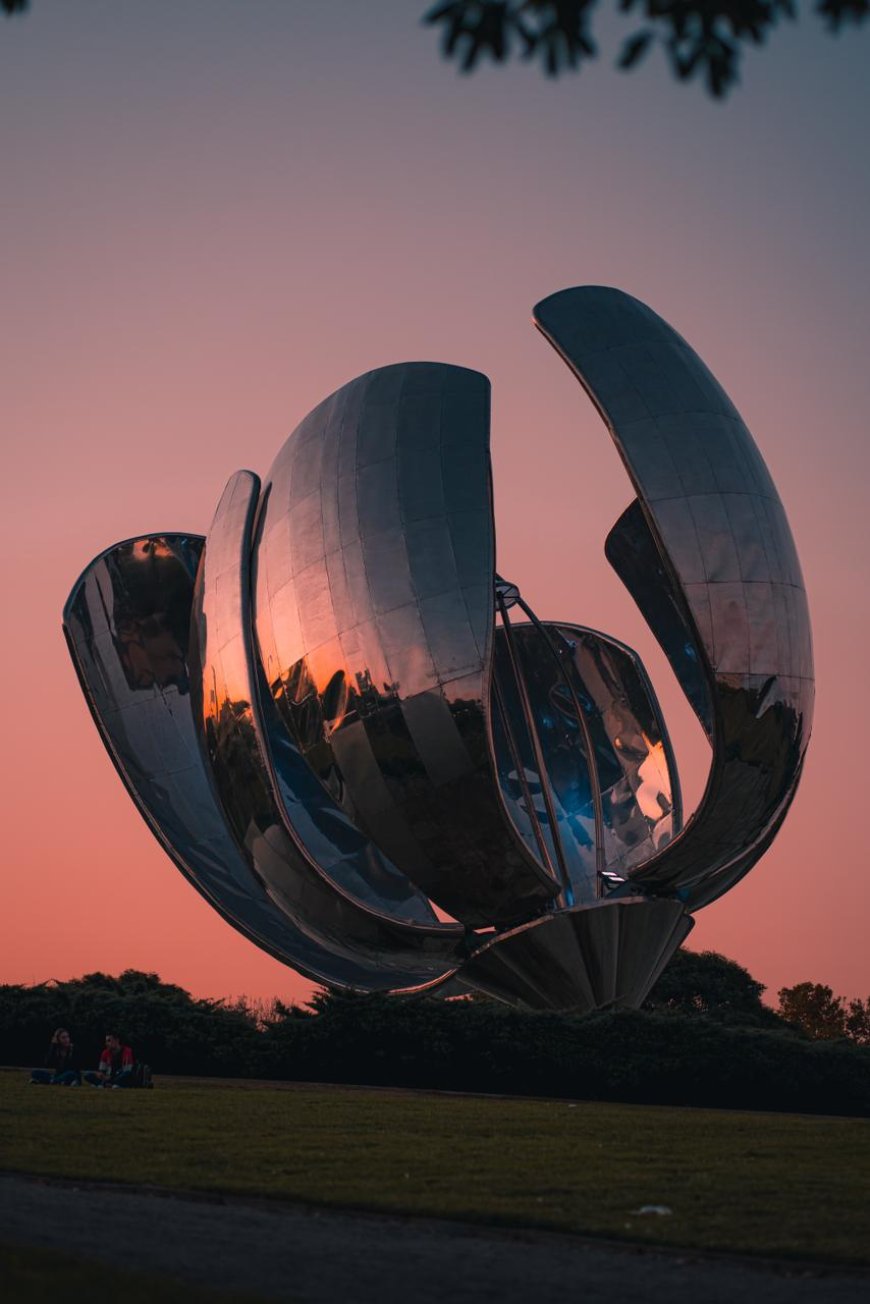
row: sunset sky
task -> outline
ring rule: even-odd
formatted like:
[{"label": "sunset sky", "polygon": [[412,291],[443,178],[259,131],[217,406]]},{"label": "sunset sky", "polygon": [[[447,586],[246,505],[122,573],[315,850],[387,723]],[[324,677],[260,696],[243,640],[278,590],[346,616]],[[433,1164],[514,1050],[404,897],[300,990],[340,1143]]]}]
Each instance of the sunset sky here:
[{"label": "sunset sky", "polygon": [[[30,982],[135,966],[204,994],[305,997],[311,985],[234,933],[179,875],[130,803],[91,722],[61,635],[60,610],[77,575],[94,555],[120,538],[161,529],[205,532],[227,478],[242,466],[264,475],[284,437],[324,395],[368,368],[417,358],[481,369],[493,380],[492,445],[500,572],[520,585],[540,616],[598,627],[638,648],[654,678],[674,737],[689,806],[701,796],[707,767],[701,735],[645,625],[602,556],[605,535],[633,494],[607,433],[574,379],[529,322],[532,304],[566,285],[610,283],[644,300],[689,339],[729,392],[754,434],[782,495],[801,556],[815,629],[817,718],[801,789],[776,844],[742,884],[700,914],[690,944],[731,955],[772,989],[811,978],[852,997],[870,992],[866,755],[868,749],[870,340],[870,30],[832,40],[810,16],[746,59],[742,85],[723,106],[671,78],[658,54],[630,76],[613,71],[611,57],[555,84],[525,65],[460,76],[438,56],[436,37],[418,23],[426,0],[162,0],[35,0],[30,16],[0,22],[2,342],[5,747],[0,982]],[[608,51],[624,29],[615,18],[600,28]]]}]

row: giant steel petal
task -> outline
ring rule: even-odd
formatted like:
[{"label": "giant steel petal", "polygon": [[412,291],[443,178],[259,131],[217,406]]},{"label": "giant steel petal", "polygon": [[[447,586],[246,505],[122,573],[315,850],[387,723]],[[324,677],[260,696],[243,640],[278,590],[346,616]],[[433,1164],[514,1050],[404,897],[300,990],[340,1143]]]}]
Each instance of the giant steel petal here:
[{"label": "giant steel petal", "polygon": [[473,927],[508,923],[544,909],[559,891],[552,877],[517,836],[502,802],[490,744],[489,680],[493,651],[494,535],[489,454],[489,383],[480,373],[440,364],[412,363],[378,369],[345,385],[316,408],[289,437],[270,471],[256,548],[256,629],[267,685],[284,726],[334,801],[403,873],[447,913]]},{"label": "giant steel petal", "polygon": [[194,707],[218,797],[240,853],[276,904],[307,936],[320,942],[330,951],[330,980],[347,986],[346,965],[353,971],[362,963],[380,975],[380,986],[416,986],[455,969],[464,934],[460,926],[400,920],[364,905],[333,882],[309,854],[281,804],[256,711],[257,686],[248,583],[252,531],[260,483],[254,474],[242,470],[230,479],[216,511],[197,576],[193,604],[194,650],[199,672],[193,679]]},{"label": "giant steel petal", "polygon": [[[237,848],[217,802],[199,743],[190,696],[189,633],[194,577],[205,543],[201,536],[181,533],[141,536],[116,544],[91,562],[73,588],[64,610],[64,628],[72,659],[99,733],[121,778],[148,826],[186,878],[229,923],[271,955],[318,982],[330,981],[335,957],[303,932],[278,909]],[[367,988],[378,979],[371,966],[347,964],[346,974],[349,985]]]},{"label": "giant steel petal", "polygon": [[[674,838],[682,826],[680,790],[673,753],[658,702],[636,652],[598,631],[564,622],[537,622],[511,624],[511,640],[524,678],[534,726],[539,737],[560,838],[576,903],[592,903],[601,893],[596,838],[602,837],[601,867],[616,882]],[[505,629],[496,630],[496,677],[499,687],[495,746],[503,792],[515,824],[530,846],[534,845],[532,820],[538,823],[549,845],[552,839],[533,752],[505,663]],[[601,807],[600,823],[595,820],[595,803]],[[525,782],[520,782],[518,762],[526,774]],[[590,764],[595,767],[597,783],[589,773]],[[529,819],[528,801],[535,803]]]},{"label": "giant steel petal", "polygon": [[[750,869],[770,843],[796,791],[811,728],[814,690],[810,626],[802,577],[786,515],[762,457],[739,414],[702,361],[670,326],[643,304],[618,290],[585,286],[558,293],[536,306],[535,323],[579,378],[603,416],[634,485],[650,538],[623,517],[610,553],[646,612],[658,608],[653,627],[712,738],[712,765],[704,797],[680,836],[630,875],[634,888],[677,895],[692,909],[713,900]],[[643,580],[631,558],[632,547],[656,559],[648,580],[659,597],[643,600]],[[688,652],[674,640],[680,622],[687,632]],[[699,672],[706,683],[710,708],[700,687]]]}]

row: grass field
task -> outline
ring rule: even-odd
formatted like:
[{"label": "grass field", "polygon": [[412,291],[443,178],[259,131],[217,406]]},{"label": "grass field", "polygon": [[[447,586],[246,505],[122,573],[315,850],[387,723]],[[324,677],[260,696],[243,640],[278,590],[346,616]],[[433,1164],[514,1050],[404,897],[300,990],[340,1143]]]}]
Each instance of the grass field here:
[{"label": "grass field", "polygon": [[70,1303],[81,1300],[123,1300],[125,1304],[203,1304],[256,1304],[256,1297],[207,1290],[189,1282],[177,1282],[160,1275],[135,1272],[99,1264],[52,1250],[17,1247],[0,1244],[0,1278],[7,1304],[42,1304],[51,1299]]},{"label": "grass field", "polygon": [[[25,1075],[0,1072],[0,1169],[46,1175],[150,1184],[166,1188],[253,1195],[325,1205],[536,1227],[657,1244],[852,1263],[870,1263],[870,1121],[852,1119],[535,1100],[504,1099],[309,1087],[287,1090],[165,1082],[152,1092],[33,1088]],[[643,1205],[667,1205],[671,1215],[637,1214]]]}]

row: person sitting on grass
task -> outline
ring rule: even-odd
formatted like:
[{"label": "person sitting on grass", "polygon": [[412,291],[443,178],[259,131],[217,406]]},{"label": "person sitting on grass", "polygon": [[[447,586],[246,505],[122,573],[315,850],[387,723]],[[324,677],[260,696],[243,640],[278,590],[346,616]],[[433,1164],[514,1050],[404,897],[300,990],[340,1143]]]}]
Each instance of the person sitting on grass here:
[{"label": "person sitting on grass", "polygon": [[76,1058],[75,1049],[68,1030],[59,1027],[53,1034],[46,1056],[44,1068],[32,1070],[31,1083],[42,1085],[62,1085],[67,1086],[80,1085],[81,1077]]},{"label": "person sitting on grass", "polygon": [[97,1087],[123,1088],[134,1086],[134,1069],[135,1063],[132,1048],[122,1044],[121,1038],[116,1032],[106,1033],[104,1049],[96,1072],[88,1071],[83,1076],[88,1083]]}]

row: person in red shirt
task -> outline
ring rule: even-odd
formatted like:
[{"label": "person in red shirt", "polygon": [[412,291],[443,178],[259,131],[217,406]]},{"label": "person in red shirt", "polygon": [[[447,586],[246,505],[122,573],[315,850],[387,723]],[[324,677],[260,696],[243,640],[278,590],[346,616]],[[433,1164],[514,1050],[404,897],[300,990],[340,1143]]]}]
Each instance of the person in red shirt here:
[{"label": "person in red shirt", "polygon": [[101,1055],[98,1069],[95,1073],[90,1071],[83,1074],[85,1081],[97,1087],[123,1088],[133,1086],[133,1079],[135,1062],[132,1049],[123,1044],[117,1033],[111,1032],[106,1034],[104,1050]]}]

